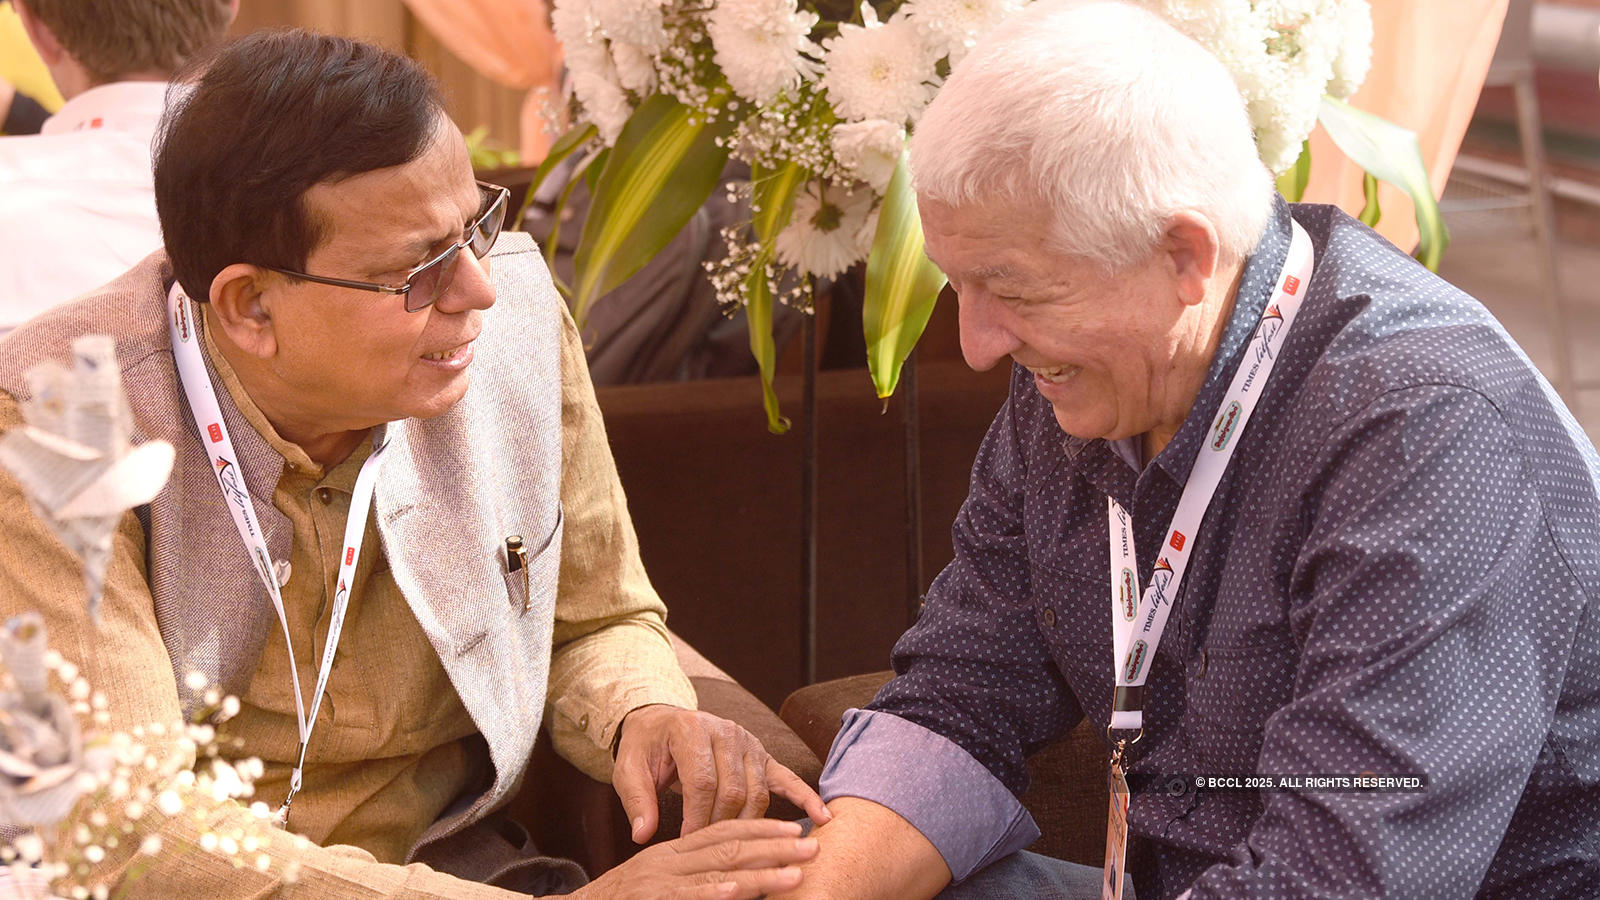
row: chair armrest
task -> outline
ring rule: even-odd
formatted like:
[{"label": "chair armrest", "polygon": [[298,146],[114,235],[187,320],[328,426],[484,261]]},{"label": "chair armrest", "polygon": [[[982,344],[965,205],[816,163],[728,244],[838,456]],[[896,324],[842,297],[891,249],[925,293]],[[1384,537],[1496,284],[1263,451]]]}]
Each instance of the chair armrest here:
[{"label": "chair armrest", "polygon": [[841,724],[843,715],[848,709],[863,707],[873,698],[878,690],[892,678],[894,673],[888,670],[817,683],[799,689],[786,697],[778,715],[819,759],[825,759]]},{"label": "chair armrest", "polygon": [[[541,853],[575,860],[593,877],[617,865],[641,848],[631,840],[631,827],[612,786],[586,776],[554,753],[547,734],[540,734],[522,788],[509,804],[506,812],[528,830]],[[700,709],[740,724],[761,740],[769,753],[815,787],[821,768],[820,761],[774,712],[674,634],[672,640],[679,662],[697,692]],[[676,838],[682,823],[681,796],[668,791],[660,797],[660,824],[651,843]],[[775,797],[766,815],[776,818],[797,819],[803,814],[791,804]]]}]

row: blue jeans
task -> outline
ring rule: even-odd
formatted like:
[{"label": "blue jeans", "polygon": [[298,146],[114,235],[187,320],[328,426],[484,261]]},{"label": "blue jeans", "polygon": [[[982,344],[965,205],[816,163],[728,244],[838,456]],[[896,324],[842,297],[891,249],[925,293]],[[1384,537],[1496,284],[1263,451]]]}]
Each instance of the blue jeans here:
[{"label": "blue jeans", "polygon": [[[1044,900],[1100,900],[1103,869],[1064,861],[1024,851],[1020,851],[1002,859],[976,873],[960,884],[952,886],[939,894],[936,900]],[[1135,900],[1131,883],[1124,875],[1123,894],[1124,900]]]}]

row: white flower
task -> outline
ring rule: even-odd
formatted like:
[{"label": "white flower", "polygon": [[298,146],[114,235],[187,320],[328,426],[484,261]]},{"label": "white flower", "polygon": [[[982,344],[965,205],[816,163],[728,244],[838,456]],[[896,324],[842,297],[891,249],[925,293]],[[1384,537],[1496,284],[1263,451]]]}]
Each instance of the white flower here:
[{"label": "white flower", "polygon": [[179,814],[183,808],[182,801],[174,791],[167,790],[160,793],[156,799],[156,805],[162,814],[169,817],[173,817]]},{"label": "white flower", "polygon": [[1027,0],[911,0],[901,9],[916,27],[935,58],[948,55],[951,67],[957,65],[978,40],[1007,16],[1021,9]]},{"label": "white flower", "polygon": [[861,241],[863,228],[872,212],[875,197],[869,190],[844,188],[813,181],[795,196],[791,223],[776,237],[776,255],[781,262],[804,273],[827,278],[835,277],[855,263],[865,258],[870,247],[870,237],[864,250]]},{"label": "white flower", "polygon": [[573,92],[583,107],[585,118],[597,127],[601,139],[608,146],[614,145],[619,135],[632,113],[632,106],[626,94],[619,85],[608,79],[588,77],[573,79]]},{"label": "white flower", "polygon": [[568,87],[582,109],[582,118],[594,124],[606,145],[612,145],[632,112],[631,103],[621,84],[614,61],[600,30],[595,9],[588,0],[560,0],[551,12],[552,31],[562,44],[569,75]]},{"label": "white flower", "polygon": [[815,13],[797,11],[795,0],[724,0],[712,8],[706,25],[714,50],[714,60],[738,96],[760,105],[770,104],[781,92],[797,87],[802,79],[815,78],[820,66],[806,55],[819,55],[822,50],[807,37],[819,19]]},{"label": "white flower", "polygon": [[898,15],[886,24],[879,24],[864,6],[865,26],[841,24],[838,35],[825,40],[825,71],[819,83],[826,90],[829,101],[840,117],[848,121],[879,119],[903,123],[918,118],[936,90],[934,65],[936,61],[909,20]]},{"label": "white flower", "polygon": [[868,183],[878,195],[884,193],[895,171],[904,148],[905,130],[900,124],[880,119],[842,124],[834,128],[831,138],[835,159],[847,174],[856,179]]},{"label": "white flower", "polygon": [[637,45],[619,41],[612,41],[610,49],[618,80],[621,86],[639,96],[648,95],[655,90],[657,79],[653,55],[647,50]]},{"label": "white flower", "polygon": [[1281,172],[1293,165],[1314,125],[1323,93],[1345,96],[1360,82],[1370,61],[1371,21],[1365,0],[1144,0],[1146,5],[1159,12],[1217,56],[1231,72],[1248,109],[1262,159],[1273,172]]},{"label": "white flower", "polygon": [[1372,60],[1373,25],[1370,6],[1367,0],[1344,0],[1341,12],[1341,33],[1339,46],[1334,61],[1333,80],[1328,84],[1327,92],[1336,98],[1345,99],[1355,93],[1364,81]]},{"label": "white flower", "polygon": [[668,43],[668,38],[664,25],[662,9],[666,0],[592,0],[594,15],[601,32],[612,41],[628,43],[639,47],[648,52],[657,52]]}]

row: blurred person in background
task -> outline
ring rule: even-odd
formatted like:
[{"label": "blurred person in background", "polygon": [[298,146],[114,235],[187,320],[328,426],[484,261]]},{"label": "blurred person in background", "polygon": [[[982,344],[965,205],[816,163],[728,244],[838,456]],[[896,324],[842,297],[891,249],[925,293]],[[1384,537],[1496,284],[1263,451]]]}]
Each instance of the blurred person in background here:
[{"label": "blurred person in background", "polygon": [[0,0],[0,135],[18,135],[37,134],[48,116],[62,105],[62,99],[54,86],[47,69],[33,48],[16,12],[8,0]]},{"label": "blurred person in background", "polygon": [[85,0],[15,0],[15,12],[66,104],[43,123],[39,134],[0,138],[0,333],[49,308],[112,279],[160,246],[150,167],[151,146],[173,72],[188,59],[221,39],[237,11],[237,0],[121,0],[112,4]]}]

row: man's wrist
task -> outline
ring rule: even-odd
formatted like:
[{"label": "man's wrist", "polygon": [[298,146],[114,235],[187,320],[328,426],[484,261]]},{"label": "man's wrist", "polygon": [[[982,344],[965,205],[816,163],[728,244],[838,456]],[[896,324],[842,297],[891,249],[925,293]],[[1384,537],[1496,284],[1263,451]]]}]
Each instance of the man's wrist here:
[{"label": "man's wrist", "polygon": [[623,714],[613,734],[610,749],[612,760],[616,760],[620,747],[624,727],[629,717],[640,710],[658,707],[671,706],[671,704],[660,702],[651,702],[634,707]]}]

